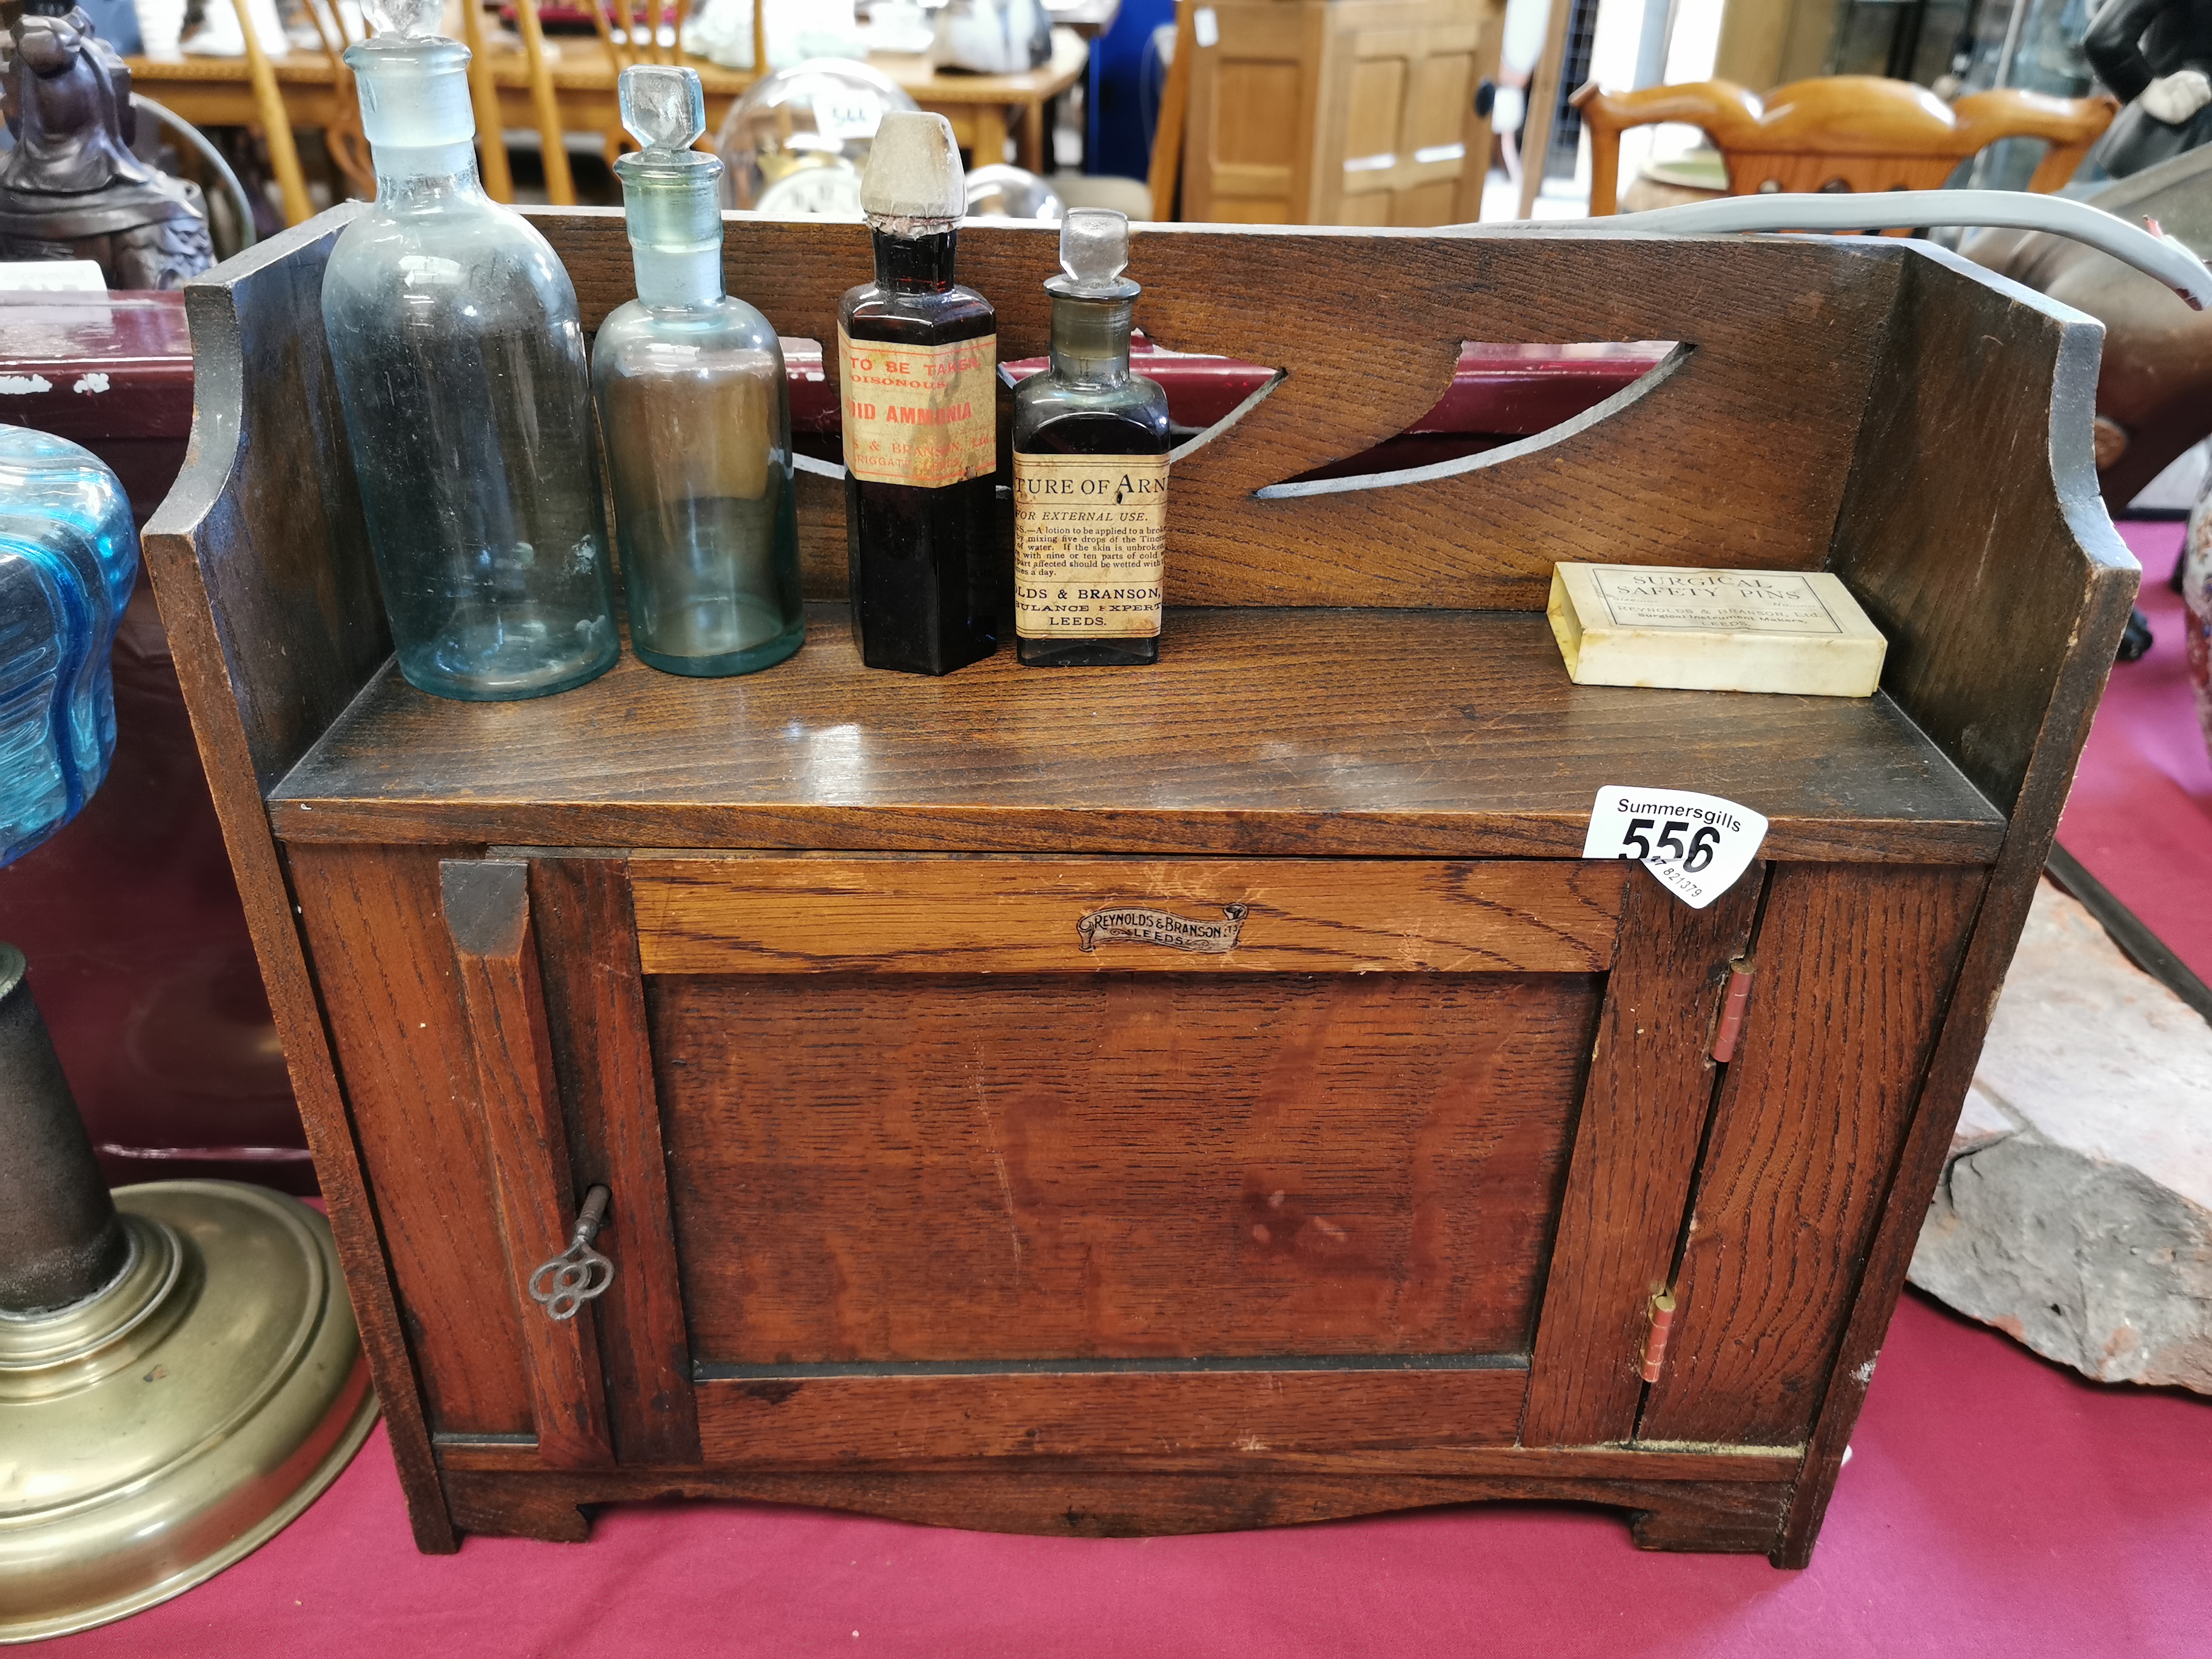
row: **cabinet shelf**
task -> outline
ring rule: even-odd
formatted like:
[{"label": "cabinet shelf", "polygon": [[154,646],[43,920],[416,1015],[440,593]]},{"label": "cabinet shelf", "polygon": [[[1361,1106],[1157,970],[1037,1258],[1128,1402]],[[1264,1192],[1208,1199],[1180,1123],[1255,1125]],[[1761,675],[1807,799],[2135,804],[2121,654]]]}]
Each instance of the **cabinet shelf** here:
[{"label": "cabinet shelf", "polygon": [[1884,693],[1863,700],[1586,687],[1568,681],[1543,616],[1523,612],[1231,609],[1170,611],[1162,663],[1146,670],[1024,671],[1008,653],[938,681],[860,667],[841,606],[815,605],[801,654],[760,676],[703,682],[657,673],[630,657],[592,684],[551,699],[510,704],[456,703],[414,691],[388,663],[270,797],[276,826],[288,840],[633,845],[648,817],[655,845],[1023,852],[1577,856],[1595,790],[1609,783],[1697,787],[1769,816],[1769,856],[1852,861],[1987,863],[2002,841],[2006,819]]}]

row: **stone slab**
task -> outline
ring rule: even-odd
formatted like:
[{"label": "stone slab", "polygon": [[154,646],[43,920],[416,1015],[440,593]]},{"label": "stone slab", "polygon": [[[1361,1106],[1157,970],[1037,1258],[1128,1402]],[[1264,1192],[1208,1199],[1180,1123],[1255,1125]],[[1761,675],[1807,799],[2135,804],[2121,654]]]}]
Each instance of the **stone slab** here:
[{"label": "stone slab", "polygon": [[1911,1266],[1912,1281],[1957,1309],[2004,1329],[2034,1350],[2099,1380],[2179,1385],[2212,1394],[2212,1026],[2162,984],[2130,963],[2086,908],[2046,882],[2038,892]]}]

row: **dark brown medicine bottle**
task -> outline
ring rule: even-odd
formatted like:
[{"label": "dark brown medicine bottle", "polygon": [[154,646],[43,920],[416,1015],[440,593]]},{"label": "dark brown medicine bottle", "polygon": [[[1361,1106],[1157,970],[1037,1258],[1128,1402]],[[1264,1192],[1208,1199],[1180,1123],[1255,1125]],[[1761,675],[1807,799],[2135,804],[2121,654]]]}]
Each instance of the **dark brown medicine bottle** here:
[{"label": "dark brown medicine bottle", "polygon": [[957,224],[964,208],[964,180],[950,124],[939,115],[906,112],[886,114],[872,145],[861,198],[873,234],[876,281],[848,290],[841,303],[839,349],[852,608],[855,638],[866,666],[940,676],[995,652],[1002,601],[996,552],[995,311],[981,295],[954,282]]},{"label": "dark brown medicine bottle", "polygon": [[1015,505],[1015,618],[1018,660],[1027,666],[1063,667],[1146,665],[1159,659],[1170,441],[1168,400],[1158,383],[1129,372],[1132,305],[1140,288],[1123,275],[1131,248],[1127,220],[1111,210],[1074,209],[1062,221],[1060,274],[1046,282],[1053,307],[1050,368],[1024,380],[1016,391],[1012,434]]}]

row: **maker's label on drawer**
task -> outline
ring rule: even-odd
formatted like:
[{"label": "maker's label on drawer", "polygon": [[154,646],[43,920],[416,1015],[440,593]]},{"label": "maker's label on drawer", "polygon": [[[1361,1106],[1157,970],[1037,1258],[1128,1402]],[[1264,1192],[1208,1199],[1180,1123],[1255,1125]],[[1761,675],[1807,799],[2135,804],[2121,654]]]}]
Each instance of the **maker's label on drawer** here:
[{"label": "maker's label on drawer", "polygon": [[909,346],[850,338],[841,327],[838,343],[844,455],[851,475],[864,481],[930,488],[947,486],[995,471],[996,392],[995,335],[937,346]]},{"label": "maker's label on drawer", "polygon": [[1026,640],[1157,638],[1160,631],[1169,458],[1165,455],[1071,455],[1015,453],[1016,632]]},{"label": "maker's label on drawer", "polygon": [[1583,853],[1584,858],[1623,858],[1641,862],[1663,884],[1693,908],[1702,908],[1733,887],[1762,844],[1769,821],[1758,812],[1722,798],[1689,791],[1609,786],[1597,792]]},{"label": "maker's label on drawer", "polygon": [[1101,943],[1119,942],[1154,945],[1193,953],[1226,954],[1236,947],[1249,907],[1243,903],[1224,905],[1221,921],[1188,919],[1164,910],[1132,907],[1110,908],[1085,915],[1076,924],[1080,948],[1088,953]]}]

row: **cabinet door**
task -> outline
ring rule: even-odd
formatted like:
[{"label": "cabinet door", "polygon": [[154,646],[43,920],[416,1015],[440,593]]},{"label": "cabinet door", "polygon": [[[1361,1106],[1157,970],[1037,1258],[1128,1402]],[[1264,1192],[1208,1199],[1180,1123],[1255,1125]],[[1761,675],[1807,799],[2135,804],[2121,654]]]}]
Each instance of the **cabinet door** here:
[{"label": "cabinet door", "polygon": [[[1713,1080],[1706,1050],[1719,984],[1746,934],[1761,876],[1699,913],[1618,863],[734,855],[532,858],[445,862],[446,913],[509,1285],[556,1251],[591,1186],[609,1186],[611,1286],[573,1321],[557,1323],[515,1289],[512,1344],[543,1464],[775,1464],[1002,1456],[1243,1458],[1276,1453],[1619,1442],[1632,1432],[1642,1321],[1671,1263]],[[473,1334],[479,1354],[505,1346],[496,1315]],[[477,1437],[440,1413],[450,1443]]]},{"label": "cabinet door", "polygon": [[[703,1449],[710,1461],[1198,1454],[1513,1443],[1587,1064],[1600,1024],[1629,872],[1623,866],[1543,862],[768,857],[635,859],[629,867]],[[1668,1248],[1680,1211],[1652,1229]]]}]

